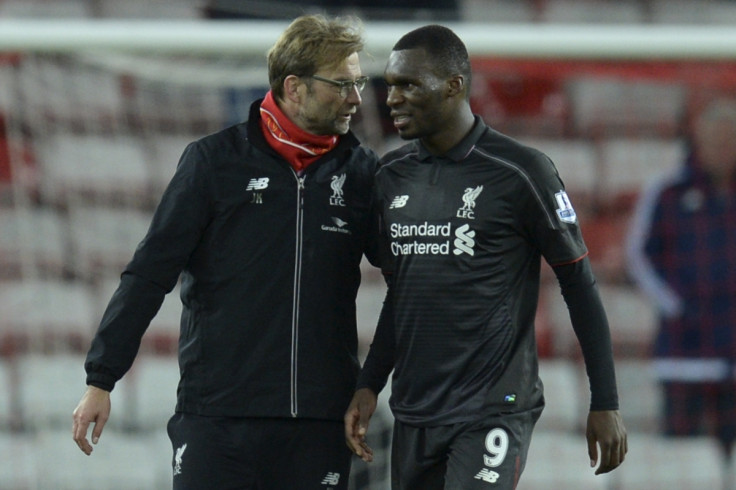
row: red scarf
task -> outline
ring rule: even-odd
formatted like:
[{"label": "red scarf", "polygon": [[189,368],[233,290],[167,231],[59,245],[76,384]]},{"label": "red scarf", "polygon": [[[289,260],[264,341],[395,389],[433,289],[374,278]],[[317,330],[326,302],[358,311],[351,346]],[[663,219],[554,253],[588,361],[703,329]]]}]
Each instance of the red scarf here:
[{"label": "red scarf", "polygon": [[334,148],[338,142],[338,135],[316,135],[303,130],[295,124],[281,111],[273,97],[272,92],[268,91],[260,107],[261,127],[266,140],[269,145],[292,165],[295,171],[300,172],[320,157]]}]

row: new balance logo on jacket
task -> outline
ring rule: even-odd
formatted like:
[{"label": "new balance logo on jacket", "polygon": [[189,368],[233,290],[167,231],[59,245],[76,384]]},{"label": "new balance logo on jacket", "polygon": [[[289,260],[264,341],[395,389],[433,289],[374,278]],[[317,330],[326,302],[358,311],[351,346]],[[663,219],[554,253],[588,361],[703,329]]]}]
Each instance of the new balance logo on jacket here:
[{"label": "new balance logo on jacket", "polygon": [[262,190],[268,188],[269,178],[267,177],[260,178],[251,178],[246,188],[246,191],[257,190]]}]

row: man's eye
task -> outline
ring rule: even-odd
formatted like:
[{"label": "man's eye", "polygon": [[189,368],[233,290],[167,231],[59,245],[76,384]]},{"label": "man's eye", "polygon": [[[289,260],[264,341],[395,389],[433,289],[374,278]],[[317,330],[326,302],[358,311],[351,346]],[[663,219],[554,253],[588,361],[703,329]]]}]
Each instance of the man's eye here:
[{"label": "man's eye", "polygon": [[386,83],[386,87],[390,89],[393,88],[397,88],[403,90],[410,90],[416,88],[416,85],[410,82],[403,82],[401,83]]}]

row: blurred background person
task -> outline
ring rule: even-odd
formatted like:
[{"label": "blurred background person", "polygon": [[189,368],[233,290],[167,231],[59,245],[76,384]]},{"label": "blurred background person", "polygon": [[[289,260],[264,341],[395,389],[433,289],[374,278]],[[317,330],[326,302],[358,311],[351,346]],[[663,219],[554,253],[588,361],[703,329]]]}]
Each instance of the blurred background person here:
[{"label": "blurred background person", "polygon": [[723,454],[726,488],[734,488],[731,466],[733,444],[736,437],[736,257],[736,100],[720,99],[709,103],[693,122],[691,147],[686,160],[676,174],[664,177],[642,192],[629,232],[627,248],[630,273],[637,284],[652,300],[659,314],[659,327],[653,344],[654,372],[663,389],[663,433],[668,436],[689,436],[709,434],[717,439]]}]

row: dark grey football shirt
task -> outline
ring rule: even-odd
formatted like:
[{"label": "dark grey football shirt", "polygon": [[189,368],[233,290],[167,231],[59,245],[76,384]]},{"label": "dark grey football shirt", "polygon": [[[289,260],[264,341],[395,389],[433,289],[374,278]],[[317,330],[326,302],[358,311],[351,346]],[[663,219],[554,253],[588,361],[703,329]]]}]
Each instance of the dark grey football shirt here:
[{"label": "dark grey football shirt", "polygon": [[464,140],[443,157],[433,156],[416,140],[385,156],[377,176],[376,190],[385,248],[391,260],[387,268],[392,277],[389,297],[359,384],[379,389],[394,366],[391,405],[395,417],[403,422],[417,425],[441,425],[477,419],[484,414],[523,410],[542,403],[542,389],[538,377],[534,322],[539,290],[541,257],[554,266],[580,261],[587,253],[574,212],[554,164],[542,153],[497,132],[477,118],[474,128]]}]

